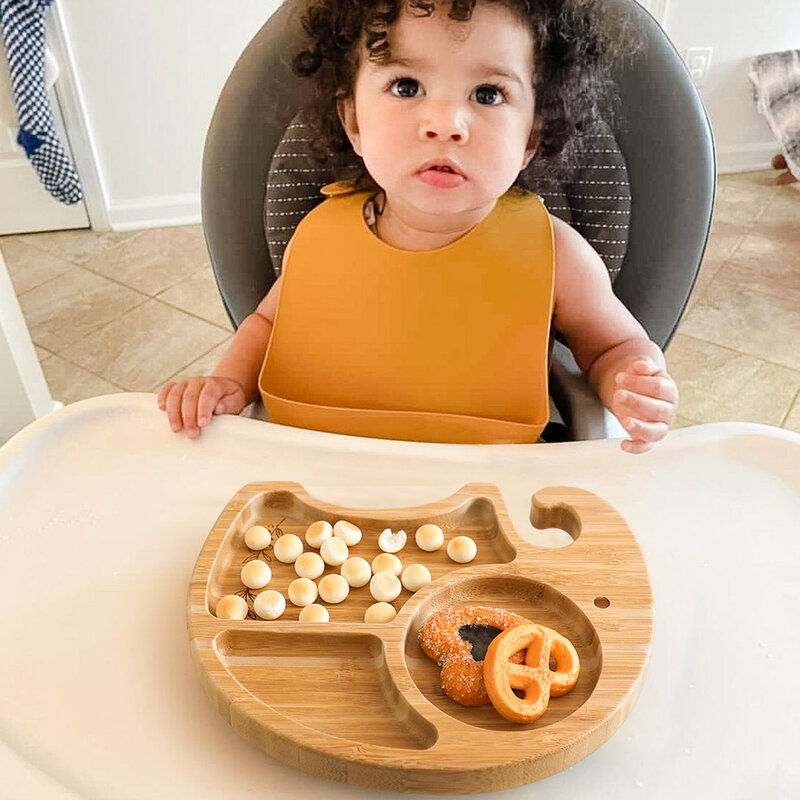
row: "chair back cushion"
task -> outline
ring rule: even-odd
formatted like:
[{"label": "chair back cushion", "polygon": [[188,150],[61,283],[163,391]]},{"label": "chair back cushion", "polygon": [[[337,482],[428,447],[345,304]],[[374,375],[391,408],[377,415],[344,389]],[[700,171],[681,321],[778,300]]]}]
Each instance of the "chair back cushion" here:
[{"label": "chair back cushion", "polygon": [[[613,281],[619,273],[626,251],[631,204],[626,164],[611,128],[605,125],[596,133],[586,136],[574,147],[569,166],[552,167],[534,160],[520,176],[518,184],[541,196],[549,212],[570,224],[594,247],[603,260]],[[320,165],[311,152],[313,134],[299,113],[291,122],[274,153],[270,164],[264,202],[264,226],[270,257],[275,273],[279,274],[285,248],[299,221],[324,199],[319,190],[325,184],[358,174],[361,160],[353,153],[338,155],[325,165]]]}]

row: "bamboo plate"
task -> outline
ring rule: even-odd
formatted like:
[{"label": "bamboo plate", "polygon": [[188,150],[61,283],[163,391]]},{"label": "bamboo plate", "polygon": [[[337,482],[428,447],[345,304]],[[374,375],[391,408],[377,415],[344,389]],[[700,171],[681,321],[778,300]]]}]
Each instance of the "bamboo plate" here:
[{"label": "bamboo plate", "polygon": [[[443,501],[413,508],[385,510],[343,509],[315,500],[296,482],[249,483],[232,498],[211,531],[196,563],[189,591],[188,623],[193,659],[208,697],[237,732],[271,755],[295,767],[327,778],[376,788],[418,793],[471,793],[498,790],[536,781],[570,766],[603,743],[625,719],[641,689],[653,632],[653,599],[646,566],[636,540],[619,514],[593,493],[570,487],[550,487],[534,494],[530,520],[537,528],[563,528],[575,541],[559,549],[534,547],[515,532],[497,487],[472,483]],[[399,613],[390,624],[364,624],[364,610],[374,602],[367,587],[352,589],[343,604],[329,605],[329,623],[299,622],[299,609],[288,602],[286,589],[296,575],[292,565],[278,562],[268,549],[259,556],[269,561],[274,575],[268,587],[287,596],[287,610],[279,620],[220,620],[213,613],[221,596],[245,591],[239,575],[243,562],[258,556],[244,545],[244,532],[256,522],[273,530],[273,538],[289,532],[302,537],[308,525],[319,519],[352,521],[363,530],[363,540],[349,551],[370,561],[378,553],[377,534],[386,527],[406,529],[410,541],[398,555],[404,564],[425,563],[434,581],[414,594],[404,590],[393,604]],[[470,708],[459,706],[442,692],[438,666],[422,653],[417,633],[428,614],[450,606],[483,605],[508,609],[562,633],[571,640],[581,658],[581,676],[572,692],[551,700],[546,713],[532,724],[506,722],[490,705]],[[450,561],[445,552],[447,541],[460,533],[472,537],[479,547],[476,559],[465,566]],[[445,547],[430,554],[414,544],[414,530],[426,521],[438,524],[445,532]]]}]

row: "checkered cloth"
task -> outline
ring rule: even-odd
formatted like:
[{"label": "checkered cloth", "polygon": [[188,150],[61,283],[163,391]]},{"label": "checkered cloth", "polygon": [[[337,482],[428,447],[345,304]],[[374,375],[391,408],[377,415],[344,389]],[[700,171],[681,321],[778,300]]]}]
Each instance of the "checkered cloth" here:
[{"label": "checkered cloth", "polygon": [[45,81],[45,12],[53,0],[0,0],[0,19],[19,124],[18,143],[24,150],[43,184],[55,198],[67,204],[79,203],[83,197],[80,180],[70,158],[58,138],[55,128]]}]

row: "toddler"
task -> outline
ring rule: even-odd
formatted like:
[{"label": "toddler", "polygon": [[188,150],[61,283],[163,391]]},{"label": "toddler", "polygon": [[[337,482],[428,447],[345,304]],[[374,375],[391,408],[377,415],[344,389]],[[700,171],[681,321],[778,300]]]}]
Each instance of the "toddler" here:
[{"label": "toddler", "polygon": [[577,0],[311,0],[303,23],[311,43],[295,60],[295,71],[313,79],[315,91],[305,115],[318,131],[318,146],[331,152],[351,147],[364,163],[359,179],[325,186],[326,199],[302,220],[287,248],[280,277],[240,328],[213,375],[165,384],[157,399],[173,430],[195,439],[216,414],[237,414],[261,395],[274,422],[356,435],[448,442],[535,442],[547,420],[547,368],[553,330],[562,335],[605,406],[619,419],[629,436],[622,449],[642,453],[666,435],[679,399],[659,348],[615,296],[602,259],[572,227],[547,213],[538,197],[513,186],[532,157],[556,157],[571,136],[588,128],[608,85],[603,72],[608,49],[590,4]]}]

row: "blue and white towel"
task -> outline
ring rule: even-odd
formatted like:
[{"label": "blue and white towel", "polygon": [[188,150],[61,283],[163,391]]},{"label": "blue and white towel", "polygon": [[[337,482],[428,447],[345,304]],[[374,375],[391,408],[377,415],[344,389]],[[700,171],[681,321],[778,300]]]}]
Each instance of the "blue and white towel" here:
[{"label": "blue and white towel", "polygon": [[0,19],[19,126],[17,142],[23,148],[43,184],[55,198],[67,204],[81,202],[83,195],[80,180],[70,158],[57,135],[50,106],[45,79],[45,12],[53,0],[0,0]]},{"label": "blue and white towel", "polygon": [[752,59],[749,77],[754,86],[758,111],[764,115],[778,142],[789,169],[796,178],[800,181],[800,50],[789,50],[758,56]]}]

